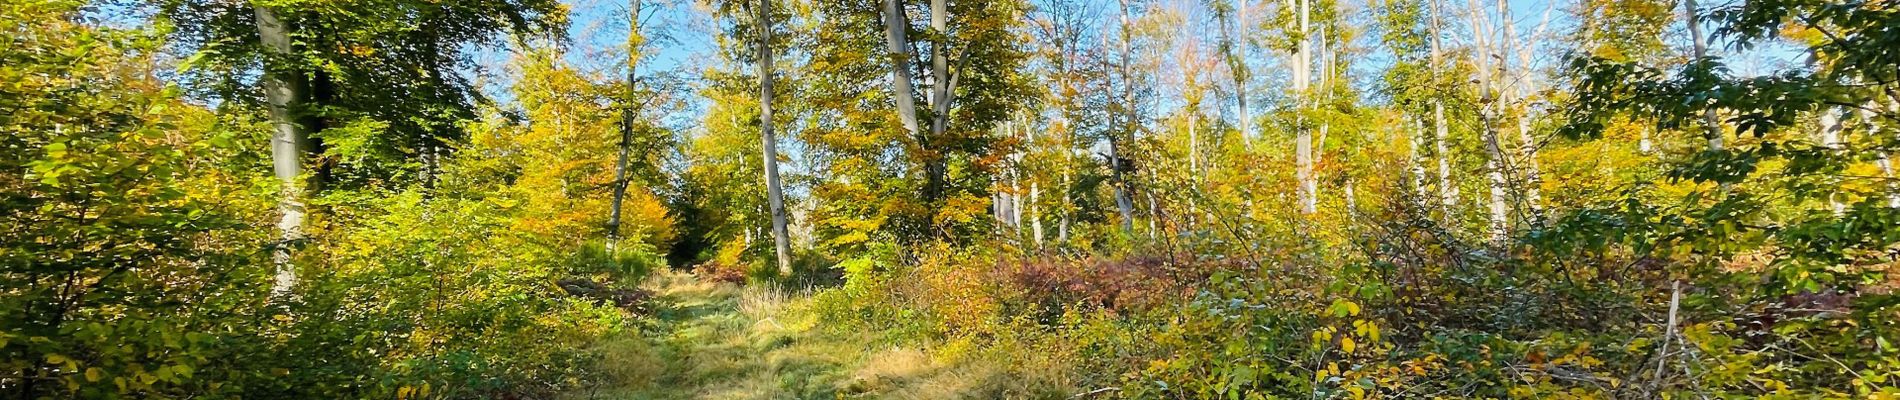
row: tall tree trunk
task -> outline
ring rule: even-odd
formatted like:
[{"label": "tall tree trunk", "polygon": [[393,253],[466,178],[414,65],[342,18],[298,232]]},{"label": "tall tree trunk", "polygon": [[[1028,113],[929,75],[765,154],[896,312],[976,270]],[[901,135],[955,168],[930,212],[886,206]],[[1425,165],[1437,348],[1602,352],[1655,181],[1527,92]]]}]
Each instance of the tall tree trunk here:
[{"label": "tall tree trunk", "polygon": [[[1692,40],[1692,49],[1694,58],[1699,60],[1707,56],[1707,39],[1703,34],[1699,21],[1698,8],[1696,0],[1684,0],[1685,21]],[[1724,149],[1724,139],[1722,134],[1719,120],[1714,109],[1705,107],[1703,111],[1705,134],[1708,144],[1708,149],[1712,151],[1720,151]]]},{"label": "tall tree trunk", "polygon": [[[927,136],[920,128],[915,103],[914,87],[910,67],[913,57],[910,53],[911,44],[907,38],[909,23],[899,0],[884,0],[884,6],[887,50],[889,54],[893,77],[892,86],[894,103],[898,109],[899,118],[904,127],[927,152],[931,145]],[[926,160],[926,175],[933,177],[933,161]],[[925,198],[932,201],[931,185],[927,183]],[[926,154],[927,160],[933,156]]]},{"label": "tall tree trunk", "polygon": [[1422,143],[1426,135],[1421,123],[1415,120],[1409,122],[1408,157],[1410,181],[1418,201],[1423,202],[1429,201],[1430,196],[1425,183],[1426,170],[1424,165],[1425,161],[1423,154]]},{"label": "tall tree trunk", "polygon": [[1201,173],[1199,158],[1199,142],[1197,134],[1198,116],[1198,110],[1191,107],[1187,117],[1188,142],[1189,170],[1191,176],[1195,178],[1195,182],[1198,184]]},{"label": "tall tree trunk", "polygon": [[[1523,161],[1525,194],[1525,204],[1533,221],[1542,219],[1541,174],[1541,165],[1537,157],[1538,143],[1531,127],[1531,120],[1533,111],[1532,100],[1537,91],[1536,77],[1531,68],[1532,56],[1536,41],[1540,38],[1549,25],[1551,8],[1546,8],[1541,21],[1529,35],[1520,37],[1525,41],[1514,48],[1506,48],[1506,52],[1515,51],[1517,59],[1514,99],[1517,105],[1516,123],[1520,141],[1519,156]],[[1501,0],[1499,6],[1504,12],[1507,22],[1506,34],[1514,37],[1518,37],[1510,22],[1511,15],[1508,11],[1508,2]]]},{"label": "tall tree trunk", "polygon": [[1120,0],[1120,7],[1121,30],[1120,35],[1120,63],[1118,67],[1122,84],[1122,93],[1120,97],[1121,123],[1115,126],[1109,136],[1109,152],[1108,156],[1114,181],[1114,196],[1122,221],[1122,228],[1125,233],[1132,232],[1134,207],[1131,199],[1120,149],[1123,137],[1132,135],[1137,122],[1132,98],[1133,82],[1129,68],[1132,58],[1130,43],[1132,39],[1131,24],[1128,13],[1128,0]]},{"label": "tall tree trunk", "polygon": [[773,98],[774,66],[771,44],[770,0],[760,0],[758,17],[760,30],[758,48],[757,73],[760,80],[760,118],[762,149],[762,158],[767,184],[768,199],[772,220],[772,229],[778,272],[781,277],[789,277],[792,273],[790,258],[791,254],[787,229],[787,222],[778,167],[777,153],[773,119]]},{"label": "tall tree trunk", "polygon": [[1487,23],[1485,9],[1475,0],[1470,0],[1470,16],[1476,39],[1478,89],[1480,93],[1479,106],[1481,136],[1487,154],[1486,165],[1490,194],[1488,203],[1489,215],[1489,233],[1493,242],[1502,243],[1508,236],[1507,182],[1505,172],[1507,166],[1504,152],[1501,146],[1497,124],[1502,92],[1499,87],[1501,67],[1492,65],[1492,60],[1503,61],[1498,57],[1495,31]]},{"label": "tall tree trunk", "polygon": [[[1448,220],[1452,219],[1451,214],[1455,207],[1458,194],[1457,184],[1452,181],[1450,165],[1451,154],[1449,153],[1447,144],[1449,132],[1441,96],[1435,96],[1432,100],[1434,133],[1434,153],[1437,158],[1437,173],[1440,201]],[[1440,18],[1440,7],[1439,0],[1431,0],[1430,28],[1431,32],[1430,49],[1430,75],[1435,86],[1444,84],[1441,74],[1442,64]]]},{"label": "tall tree trunk", "polygon": [[1296,48],[1295,62],[1293,74],[1295,78],[1294,86],[1297,118],[1296,116],[1296,176],[1299,185],[1298,196],[1302,212],[1309,214],[1316,212],[1316,192],[1317,183],[1315,174],[1314,143],[1311,130],[1306,127],[1306,119],[1304,115],[1308,110],[1307,98],[1310,94],[1311,45],[1310,26],[1310,0],[1297,0],[1299,42]]},{"label": "tall tree trunk", "polygon": [[621,134],[617,148],[617,160],[615,166],[615,178],[613,186],[613,198],[610,207],[609,218],[606,224],[609,250],[616,250],[620,239],[620,229],[622,222],[622,209],[629,182],[631,143],[636,126],[637,114],[636,106],[637,100],[637,69],[643,37],[639,34],[639,15],[642,5],[640,0],[629,0],[629,31],[627,39],[628,53],[626,76],[627,89],[622,112]]},{"label": "tall tree trunk", "polygon": [[1238,51],[1238,55],[1229,54],[1233,59],[1229,61],[1230,73],[1234,80],[1236,104],[1238,109],[1237,119],[1239,124],[1240,134],[1245,150],[1251,152],[1253,134],[1251,128],[1251,115],[1247,105],[1248,92],[1247,87],[1247,78],[1250,73],[1246,70],[1247,48],[1246,40],[1250,26],[1247,16],[1247,0],[1237,0],[1238,17],[1235,24],[1239,40],[1226,37],[1226,30],[1224,26],[1222,30],[1223,40],[1229,42],[1230,53]]},{"label": "tall tree trunk", "polygon": [[1054,26],[1058,49],[1058,86],[1061,91],[1059,99],[1054,102],[1059,108],[1055,113],[1062,128],[1063,135],[1062,140],[1063,157],[1059,167],[1061,171],[1060,193],[1062,206],[1057,228],[1057,238],[1059,243],[1067,244],[1075,207],[1073,171],[1076,157],[1076,137],[1069,113],[1072,107],[1070,69],[1071,52],[1074,46],[1061,31],[1064,25],[1058,24]]},{"label": "tall tree trunk", "polygon": [[[932,107],[930,131],[930,139],[941,138],[947,128],[948,116],[954,93],[954,81],[949,68],[946,47],[949,42],[948,38],[946,0],[930,0],[930,27],[939,40],[931,43],[931,74],[932,94],[929,99]],[[927,178],[925,193],[926,202],[932,204],[944,198],[947,184],[947,156],[932,143],[928,141],[924,143],[926,150],[925,166]]]},{"label": "tall tree trunk", "polygon": [[1040,200],[1040,188],[1037,181],[1031,180],[1029,188],[1028,201],[1032,240],[1036,248],[1041,249],[1044,233]]},{"label": "tall tree trunk", "polygon": [[[1839,153],[1846,149],[1841,133],[1844,127],[1842,121],[1843,111],[1840,107],[1836,106],[1823,111],[1820,120],[1819,143],[1831,152]],[[1842,200],[1842,195],[1838,189],[1829,193],[1827,197],[1833,212],[1837,214],[1845,213],[1845,204]]]},{"label": "tall tree trunk", "polygon": [[300,179],[303,172],[304,158],[311,154],[307,127],[298,123],[297,113],[302,112],[307,94],[308,83],[302,73],[282,65],[296,53],[289,37],[291,28],[272,10],[262,5],[253,4],[255,23],[262,44],[270,60],[266,61],[262,83],[273,131],[271,142],[271,154],[274,175],[282,186],[278,207],[280,215],[277,226],[281,241],[273,248],[273,260],[275,271],[271,292],[276,297],[289,296],[297,282],[297,271],[291,259],[291,246],[305,237],[302,227],[305,217],[305,197],[307,188]]}]

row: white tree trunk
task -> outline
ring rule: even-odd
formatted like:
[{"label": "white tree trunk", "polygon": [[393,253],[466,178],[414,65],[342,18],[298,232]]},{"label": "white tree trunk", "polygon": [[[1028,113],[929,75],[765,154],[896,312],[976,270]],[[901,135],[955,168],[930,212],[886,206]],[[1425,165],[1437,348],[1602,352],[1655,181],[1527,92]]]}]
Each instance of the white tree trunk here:
[{"label": "white tree trunk", "polygon": [[1039,249],[1041,248],[1044,234],[1041,209],[1039,204],[1040,190],[1038,183],[1032,180],[1029,189],[1029,198],[1028,200],[1032,239],[1035,246]]},{"label": "white tree trunk", "polygon": [[[934,137],[942,135],[947,127],[948,115],[954,93],[954,80],[949,69],[947,48],[948,38],[941,38],[931,43],[932,93],[931,100],[933,108],[931,132]],[[948,37],[946,0],[931,0],[930,28],[937,35]]]},{"label": "white tree trunk", "polygon": [[1120,216],[1124,233],[1133,232],[1133,205],[1120,152],[1120,145],[1124,135],[1132,135],[1136,119],[1131,93],[1134,85],[1129,68],[1132,58],[1130,43],[1132,39],[1131,24],[1128,13],[1128,0],[1122,0],[1120,10],[1121,31],[1120,36],[1120,59],[1119,72],[1123,87],[1120,103],[1122,112],[1120,124],[1110,128],[1122,132],[1119,134],[1111,132],[1109,136],[1109,159],[1113,181],[1113,194]]},{"label": "white tree trunk", "polygon": [[1490,192],[1488,201],[1489,219],[1488,230],[1492,240],[1499,243],[1508,237],[1508,215],[1505,153],[1500,144],[1497,122],[1503,94],[1499,80],[1501,67],[1492,65],[1491,61],[1495,59],[1502,62],[1495,47],[1494,32],[1489,26],[1484,8],[1475,0],[1471,0],[1470,17],[1475,34],[1475,44],[1477,51],[1476,72],[1480,94],[1479,105],[1481,138],[1484,143],[1486,152],[1486,166]]},{"label": "white tree trunk", "polygon": [[[1843,127],[1842,119],[1843,113],[1842,109],[1837,106],[1826,109],[1820,117],[1820,127],[1819,138],[1820,144],[1830,150],[1837,152],[1846,149],[1841,134]],[[1841,198],[1841,194],[1838,189],[1828,194],[1828,200],[1832,211],[1837,215],[1845,213],[1845,205]]]},{"label": "white tree trunk", "polygon": [[897,107],[900,119],[905,129],[914,136],[920,133],[915,105],[913,84],[909,66],[912,56],[909,52],[910,44],[906,37],[909,23],[898,0],[885,0],[885,21],[887,49],[893,71],[893,100]]},{"label": "white tree trunk", "polygon": [[1299,185],[1298,198],[1303,213],[1310,214],[1315,213],[1317,203],[1314,149],[1314,143],[1311,130],[1306,127],[1304,115],[1308,108],[1306,99],[1310,94],[1311,45],[1310,24],[1310,0],[1297,0],[1298,32],[1300,39],[1296,48],[1294,71],[1295,82],[1293,87],[1297,113],[1302,114],[1296,118],[1296,176]]},{"label": "white tree trunk", "polygon": [[[1877,164],[1884,178],[1888,178],[1887,189],[1888,207],[1900,207],[1900,190],[1895,190],[1900,187],[1893,182],[1894,172],[1892,156],[1889,152],[1883,151],[1879,154]],[[1878,135],[1882,133],[1882,128],[1872,110],[1879,108],[1878,100],[1870,100],[1866,108],[1860,111],[1861,119],[1867,124],[1869,135]],[[1900,113],[1900,101],[1889,101],[1886,112],[1893,113]]]},{"label": "white tree trunk", "polygon": [[[1536,91],[1535,76],[1531,70],[1532,52],[1537,39],[1548,25],[1550,11],[1546,10],[1543,20],[1523,42],[1512,41],[1517,46],[1503,50],[1516,52],[1518,63],[1515,69],[1515,87],[1512,97],[1517,107],[1516,124],[1520,143],[1518,155],[1522,160],[1525,196],[1524,203],[1532,216],[1541,215],[1541,167],[1537,157],[1537,141],[1531,128],[1532,108],[1532,97]],[[1499,7],[1506,21],[1505,36],[1518,37],[1513,24],[1509,21],[1513,20],[1507,1],[1499,0]]]},{"label": "white tree trunk", "polygon": [[778,272],[781,277],[788,277],[793,273],[790,259],[792,255],[789,243],[786,214],[782,196],[782,187],[779,173],[773,119],[773,105],[774,101],[773,84],[774,63],[771,48],[770,0],[760,0],[758,17],[760,26],[759,56],[756,64],[761,86],[760,98],[762,157],[767,182],[768,200],[772,221],[772,228]]},{"label": "white tree trunk", "polygon": [[1426,187],[1426,180],[1425,159],[1423,154],[1422,143],[1426,135],[1421,123],[1413,119],[1409,124],[1408,151],[1408,169],[1410,181],[1419,202],[1429,202],[1430,194]]},{"label": "white tree trunk", "polygon": [[1239,53],[1235,60],[1230,61],[1229,67],[1234,83],[1235,97],[1238,110],[1237,120],[1244,149],[1249,152],[1253,151],[1252,144],[1251,116],[1246,102],[1248,95],[1246,74],[1244,69],[1247,58],[1247,40],[1250,24],[1247,17],[1247,0],[1236,0],[1237,4],[1238,17],[1235,24],[1238,38],[1222,38],[1229,42],[1230,50]]},{"label": "white tree trunk", "polygon": [[[1452,180],[1450,164],[1451,155],[1447,144],[1449,133],[1442,100],[1436,97],[1432,99],[1434,132],[1434,153],[1437,157],[1437,171],[1440,199],[1448,220],[1455,207],[1458,196],[1457,184]],[[1430,51],[1431,65],[1430,70],[1434,85],[1443,84],[1440,74],[1442,66],[1441,53],[1440,9],[1439,0],[1432,0],[1430,21],[1431,31]]]},{"label": "white tree trunk", "polygon": [[[282,188],[278,204],[279,218],[277,225],[281,241],[273,248],[273,260],[275,271],[271,292],[275,298],[290,295],[297,282],[297,270],[292,260],[291,246],[305,237],[302,228],[305,217],[304,199],[306,188],[301,180],[304,156],[309,152],[307,127],[299,125],[295,114],[303,105],[307,85],[303,77],[294,70],[272,65],[280,60],[266,61],[262,83],[272,127],[271,152],[273,171]],[[290,29],[274,11],[261,5],[252,4],[261,44],[272,59],[288,59],[295,53],[289,37]]]},{"label": "white tree trunk", "polygon": [[[1707,56],[1707,47],[1706,38],[1703,34],[1700,25],[1697,4],[1695,0],[1684,0],[1685,21],[1692,40],[1693,58],[1700,59]],[[1724,140],[1716,110],[1712,108],[1704,108],[1704,128],[1709,150],[1714,151],[1720,151],[1724,149]]]}]

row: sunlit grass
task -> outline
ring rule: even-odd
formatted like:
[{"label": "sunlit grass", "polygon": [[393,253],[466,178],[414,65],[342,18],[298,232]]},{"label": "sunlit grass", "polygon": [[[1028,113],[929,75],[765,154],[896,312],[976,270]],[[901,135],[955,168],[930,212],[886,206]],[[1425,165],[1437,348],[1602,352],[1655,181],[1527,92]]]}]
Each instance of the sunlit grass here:
[{"label": "sunlit grass", "polygon": [[757,285],[742,287],[724,283],[702,282],[687,274],[660,271],[646,285],[657,294],[652,315],[637,337],[621,337],[602,344],[601,383],[592,388],[568,394],[571,399],[819,399],[852,398],[931,399],[994,398],[1060,398],[1067,389],[1033,388],[1048,379],[1024,379],[1022,369],[1010,369],[1004,356],[984,354],[948,354],[928,348],[886,345],[868,333],[844,333],[825,329],[816,315],[809,310],[810,291]]}]

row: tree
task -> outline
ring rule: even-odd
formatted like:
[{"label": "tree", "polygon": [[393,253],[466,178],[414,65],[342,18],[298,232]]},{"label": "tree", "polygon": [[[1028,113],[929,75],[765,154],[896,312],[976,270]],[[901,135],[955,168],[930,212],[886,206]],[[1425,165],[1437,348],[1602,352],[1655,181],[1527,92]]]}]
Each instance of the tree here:
[{"label": "tree", "polygon": [[303,239],[302,226],[305,217],[303,171],[304,160],[312,156],[307,125],[314,125],[312,120],[296,118],[292,113],[303,110],[309,84],[298,71],[282,66],[293,54],[289,29],[275,11],[262,5],[253,4],[257,33],[267,59],[276,59],[267,63],[262,84],[273,129],[271,148],[273,171],[282,188],[278,204],[280,241],[273,251],[273,259],[277,269],[271,291],[280,296],[289,294],[296,282],[296,272],[291,260],[291,244]]},{"label": "tree", "polygon": [[[50,398],[182,397],[232,395],[198,379],[136,380],[139,372],[215,369],[204,360],[229,357],[245,341],[211,336],[229,323],[222,315],[248,315],[269,296],[270,261],[251,255],[271,242],[267,219],[268,211],[248,208],[269,205],[273,196],[230,188],[252,182],[248,174],[267,161],[256,153],[264,138],[214,127],[226,122],[249,126],[241,121],[221,121],[154,77],[163,67],[154,62],[165,44],[160,34],[144,27],[110,28],[85,24],[80,2],[32,0],[0,6],[0,32],[9,38],[0,50],[0,133],[0,180],[0,343],[0,396],[23,399]],[[130,383],[115,388],[114,379]]]},{"label": "tree", "polygon": [[760,84],[760,123],[762,146],[762,159],[764,167],[768,202],[770,208],[773,238],[778,272],[781,277],[789,277],[792,273],[790,261],[791,253],[779,174],[776,146],[777,141],[773,131],[773,82],[772,31],[770,4],[771,0],[759,0],[758,11],[758,40],[757,73]]},{"label": "tree", "polygon": [[[472,118],[481,95],[455,70],[471,63],[450,50],[466,44],[492,44],[500,31],[525,39],[557,37],[566,17],[552,0],[495,0],[447,3],[386,0],[338,8],[298,1],[229,2],[194,0],[161,1],[157,18],[178,27],[173,39],[197,46],[184,67],[186,84],[227,100],[250,101],[261,88],[276,132],[272,144],[273,170],[283,188],[278,225],[282,242],[276,257],[279,270],[273,289],[287,294],[297,280],[289,246],[304,239],[305,200],[332,185],[368,186],[396,180],[432,185],[450,144],[464,135],[457,123]],[[262,71],[259,81],[247,82],[247,77]]]},{"label": "tree", "polygon": [[1290,7],[1288,11],[1296,14],[1293,31],[1289,36],[1295,41],[1291,72],[1294,80],[1290,97],[1294,99],[1296,140],[1295,144],[1296,176],[1299,186],[1297,192],[1302,212],[1313,215],[1317,210],[1317,185],[1318,179],[1315,169],[1316,144],[1305,114],[1310,106],[1312,62],[1312,41],[1318,37],[1310,31],[1311,0],[1294,0],[1298,6]]},{"label": "tree", "polygon": [[1078,101],[1082,94],[1081,47],[1094,32],[1086,28],[1098,22],[1097,9],[1087,2],[1070,0],[1048,0],[1039,5],[1040,17],[1036,22],[1038,45],[1046,69],[1041,79],[1054,82],[1043,103],[1054,121],[1051,125],[1052,137],[1060,149],[1055,168],[1060,170],[1057,237],[1058,242],[1069,242],[1072,223],[1076,221],[1078,182],[1077,171],[1079,162],[1074,154],[1079,142],[1081,128],[1089,124],[1080,120]]},{"label": "tree", "polygon": [[[818,4],[815,36],[809,47],[814,76],[822,76],[800,100],[812,102],[819,121],[839,122],[813,126],[818,161],[830,165],[817,167],[849,169],[833,176],[853,176],[848,182],[836,182],[837,188],[866,193],[889,193],[864,201],[828,197],[846,192],[817,188],[823,203],[818,210],[865,207],[851,212],[851,219],[872,220],[880,229],[906,240],[954,239],[969,238],[963,232],[990,232],[990,225],[977,223],[990,205],[991,176],[999,164],[997,126],[1029,102],[1029,83],[1018,71],[1027,55],[1016,27],[1022,22],[1023,3],[1007,0],[923,4],[917,8],[903,2]],[[920,30],[912,19],[913,8],[928,21]],[[888,83],[876,76],[894,77]]]},{"label": "tree", "polygon": [[627,90],[622,106],[621,128],[616,160],[613,187],[613,197],[606,225],[609,249],[615,248],[620,238],[622,207],[629,182],[629,159],[636,129],[638,111],[637,68],[642,53],[641,48],[645,41],[640,31],[640,15],[642,2],[638,0],[628,0],[628,18],[629,26],[626,44],[628,52],[625,83]]}]

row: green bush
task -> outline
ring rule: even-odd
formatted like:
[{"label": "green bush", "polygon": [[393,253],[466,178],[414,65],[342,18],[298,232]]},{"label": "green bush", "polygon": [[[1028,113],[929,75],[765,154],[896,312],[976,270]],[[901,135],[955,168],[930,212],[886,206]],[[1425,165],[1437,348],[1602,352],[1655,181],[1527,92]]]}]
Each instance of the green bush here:
[{"label": "green bush", "polygon": [[591,242],[581,245],[567,261],[565,268],[571,273],[581,275],[604,275],[614,281],[630,284],[636,284],[644,279],[653,271],[666,266],[665,261],[655,250],[652,245],[640,240],[623,240],[615,247],[611,249],[604,243]]}]

